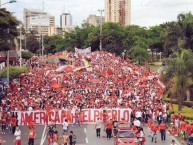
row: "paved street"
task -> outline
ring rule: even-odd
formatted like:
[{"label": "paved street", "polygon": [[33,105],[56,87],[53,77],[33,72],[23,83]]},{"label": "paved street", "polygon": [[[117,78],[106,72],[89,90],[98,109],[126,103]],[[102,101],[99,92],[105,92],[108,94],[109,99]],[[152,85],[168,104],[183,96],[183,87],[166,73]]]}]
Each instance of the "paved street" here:
[{"label": "paved street", "polygon": [[[83,125],[79,127],[80,126],[75,125],[73,128],[71,125],[70,130],[73,130],[77,137],[77,145],[113,145],[113,137],[111,140],[107,140],[106,137],[106,135],[104,131],[102,131],[101,138],[97,138],[95,134],[95,132],[94,125]],[[152,143],[150,137],[148,137],[150,133],[150,132],[145,126],[144,130],[146,137],[146,145],[156,145],[154,144],[161,145],[170,145],[172,138],[168,133],[167,136],[167,140],[164,142],[160,141],[160,134],[158,134],[158,143]],[[45,126],[36,126],[35,129],[36,129],[37,137],[35,141],[35,145],[40,145],[40,143],[44,127]],[[13,145],[14,141],[14,136],[7,133],[6,135],[2,135],[4,141],[3,145]],[[27,127],[21,127],[22,135],[22,145],[27,145],[27,141],[28,129]],[[57,125],[57,129],[59,132],[60,138],[59,138],[61,142],[62,127],[61,125]],[[47,139],[44,143],[44,145],[47,145]],[[181,145],[179,142],[178,145]]]}]

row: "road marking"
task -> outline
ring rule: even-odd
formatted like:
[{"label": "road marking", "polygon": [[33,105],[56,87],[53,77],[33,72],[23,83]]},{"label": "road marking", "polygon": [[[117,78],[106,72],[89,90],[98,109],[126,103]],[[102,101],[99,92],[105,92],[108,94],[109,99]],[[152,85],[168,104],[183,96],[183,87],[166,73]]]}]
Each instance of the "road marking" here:
[{"label": "road marking", "polygon": [[182,143],[180,143],[177,139],[172,136],[170,137],[176,141],[178,145],[182,145]]},{"label": "road marking", "polygon": [[45,124],[43,132],[41,139],[40,145],[43,145],[46,137],[46,130],[47,126]]},{"label": "road marking", "polygon": [[167,131],[166,133],[170,135],[170,137],[176,141],[178,145],[182,145],[182,143],[181,143],[174,137]]},{"label": "road marking", "polygon": [[85,134],[87,130],[85,129],[87,128],[84,128],[84,132]]},{"label": "road marking", "polygon": [[87,145],[88,143],[88,138],[85,138],[86,142]]}]

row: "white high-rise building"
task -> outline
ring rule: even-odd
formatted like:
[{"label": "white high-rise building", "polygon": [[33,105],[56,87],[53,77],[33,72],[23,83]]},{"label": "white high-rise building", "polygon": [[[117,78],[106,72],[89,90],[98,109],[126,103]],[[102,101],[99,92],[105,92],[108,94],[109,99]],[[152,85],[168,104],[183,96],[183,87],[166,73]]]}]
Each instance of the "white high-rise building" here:
[{"label": "white high-rise building", "polygon": [[60,15],[60,27],[62,27],[63,28],[72,26],[72,15],[69,13],[62,13],[62,15]]},{"label": "white high-rise building", "polygon": [[28,31],[30,29],[38,32],[39,34],[48,35],[50,27],[54,27],[55,25],[55,17],[46,12],[42,11],[43,10],[33,9],[26,9],[25,7],[23,17],[24,24],[24,28]]},{"label": "white high-rise building", "polygon": [[105,0],[105,22],[111,22],[120,23],[122,25],[126,26],[131,24],[131,0]]}]

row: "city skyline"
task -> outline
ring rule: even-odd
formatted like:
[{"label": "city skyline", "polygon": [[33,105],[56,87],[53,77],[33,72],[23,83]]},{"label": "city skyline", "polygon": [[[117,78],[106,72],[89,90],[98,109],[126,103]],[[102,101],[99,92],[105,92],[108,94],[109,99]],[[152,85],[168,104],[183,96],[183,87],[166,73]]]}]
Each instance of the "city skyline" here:
[{"label": "city skyline", "polygon": [[[151,26],[160,24],[165,22],[170,21],[176,20],[177,15],[180,13],[185,13],[189,12],[189,11],[193,13],[193,1],[191,0],[185,0],[187,1],[179,0],[170,0],[172,1],[164,0],[131,0],[131,24],[134,24],[142,26]],[[60,16],[64,11],[64,9],[67,13],[68,11],[72,14],[73,20],[73,24],[76,25],[81,25],[81,24],[88,16],[93,14],[98,15],[100,15],[98,11],[98,9],[105,9],[105,1],[103,0],[64,0],[55,0],[57,1],[49,0],[44,0],[45,6],[45,11],[49,13],[54,16],[55,16],[56,25],[60,26]],[[23,9],[26,8],[39,9],[43,9],[43,0],[17,0],[17,3],[12,4],[4,6],[10,11],[13,12],[16,17],[21,20],[23,17]],[[4,1],[7,2],[5,1],[7,0],[2,0],[2,4]]]}]

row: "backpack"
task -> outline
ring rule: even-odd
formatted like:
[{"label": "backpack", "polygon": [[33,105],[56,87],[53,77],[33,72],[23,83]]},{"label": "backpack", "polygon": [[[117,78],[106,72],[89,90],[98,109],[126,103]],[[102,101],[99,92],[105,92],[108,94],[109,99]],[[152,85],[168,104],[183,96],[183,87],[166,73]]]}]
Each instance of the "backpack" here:
[{"label": "backpack", "polygon": [[76,143],[76,135],[74,133],[72,136],[72,143]]}]

